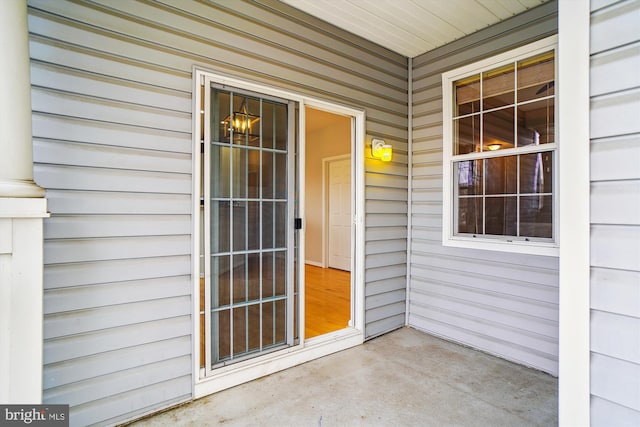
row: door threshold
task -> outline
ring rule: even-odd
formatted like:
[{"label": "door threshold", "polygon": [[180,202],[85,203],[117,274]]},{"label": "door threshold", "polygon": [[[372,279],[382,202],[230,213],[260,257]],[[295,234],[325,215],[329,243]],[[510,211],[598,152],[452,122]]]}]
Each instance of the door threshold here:
[{"label": "door threshold", "polygon": [[364,340],[363,331],[352,328],[346,328],[335,332],[322,335],[308,340],[303,344],[298,345],[256,358],[221,368],[212,375],[206,378],[202,378],[196,382],[194,389],[194,398],[200,398],[253,380],[340,351],[362,344]]}]

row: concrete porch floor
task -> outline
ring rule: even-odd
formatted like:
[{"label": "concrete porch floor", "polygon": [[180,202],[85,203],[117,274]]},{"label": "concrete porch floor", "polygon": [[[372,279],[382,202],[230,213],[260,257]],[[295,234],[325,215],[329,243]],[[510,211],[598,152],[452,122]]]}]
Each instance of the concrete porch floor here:
[{"label": "concrete porch floor", "polygon": [[361,346],[344,351],[232,388],[137,422],[135,426],[319,426],[557,426],[557,379],[547,374],[442,340],[409,328],[403,328],[367,342]]}]

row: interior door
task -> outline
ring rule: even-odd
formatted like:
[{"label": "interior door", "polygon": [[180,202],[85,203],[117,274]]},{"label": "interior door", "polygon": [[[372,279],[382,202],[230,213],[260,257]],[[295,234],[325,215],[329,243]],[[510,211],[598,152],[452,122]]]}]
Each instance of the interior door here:
[{"label": "interior door", "polygon": [[206,349],[206,371],[294,344],[294,268],[293,215],[294,193],[293,177],[294,118],[292,104],[286,101],[205,83],[205,105],[209,106],[208,123],[205,127],[204,203],[205,233],[205,332],[208,345]]},{"label": "interior door", "polygon": [[351,260],[351,160],[351,159],[334,160],[328,163],[328,189],[329,187],[328,202],[329,222],[328,227],[329,231],[328,242],[328,263],[329,267],[350,271]]}]

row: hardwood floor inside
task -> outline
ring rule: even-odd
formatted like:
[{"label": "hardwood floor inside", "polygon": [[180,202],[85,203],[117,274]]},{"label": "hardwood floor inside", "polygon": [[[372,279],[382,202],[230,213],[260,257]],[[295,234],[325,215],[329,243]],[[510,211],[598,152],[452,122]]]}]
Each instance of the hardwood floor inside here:
[{"label": "hardwood floor inside", "polygon": [[[347,327],[350,319],[351,293],[350,272],[331,268],[322,268],[309,265],[305,265],[306,300],[305,305],[305,337],[310,338],[342,329]],[[204,279],[200,280],[200,354],[201,366],[204,366],[205,355],[204,294]]]},{"label": "hardwood floor inside", "polygon": [[350,318],[350,272],[331,268],[321,268],[306,264],[305,269],[306,298],[305,305],[305,337],[309,338],[342,329],[348,326]]}]

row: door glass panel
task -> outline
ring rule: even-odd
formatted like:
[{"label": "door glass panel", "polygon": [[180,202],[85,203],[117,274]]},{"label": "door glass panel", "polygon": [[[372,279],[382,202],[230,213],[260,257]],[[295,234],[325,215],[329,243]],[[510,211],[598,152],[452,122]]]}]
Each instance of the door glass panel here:
[{"label": "door glass panel", "polygon": [[261,186],[262,192],[262,198],[266,199],[270,199],[274,198],[274,178],[273,159],[274,153],[266,151],[262,155],[262,182]]},{"label": "door glass panel", "polygon": [[274,111],[274,128],[275,148],[278,150],[286,150],[287,148],[288,137],[287,118],[287,109],[286,105],[282,104],[275,104]]},{"label": "door glass panel", "polygon": [[247,307],[247,327],[249,332],[248,335],[248,351],[252,352],[260,349],[261,336],[260,331],[261,325],[260,308],[260,304],[254,304]]},{"label": "door glass panel", "polygon": [[233,354],[241,354],[247,352],[247,343],[248,337],[247,330],[247,307],[241,307],[233,309]]},{"label": "door glass panel", "polygon": [[230,190],[230,182],[229,178],[230,174],[230,150],[228,146],[213,145],[211,149],[211,170],[219,170],[219,179],[211,183],[211,192],[213,197],[228,198]]},{"label": "door glass panel", "polygon": [[230,301],[230,256],[226,255],[227,256],[213,256],[211,269],[212,273],[212,277],[214,277],[218,284],[217,292],[211,293],[212,299],[212,306],[225,306],[229,305]]},{"label": "door glass panel", "polygon": [[247,273],[246,269],[247,265],[246,259],[247,255],[245,254],[238,255],[233,255],[232,257],[234,265],[233,272],[233,302],[235,303],[246,302],[246,293]]},{"label": "door glass panel", "polygon": [[274,234],[275,230],[274,227],[275,211],[274,202],[270,202],[262,201],[262,248],[267,249],[274,248]]},{"label": "door glass panel", "polygon": [[294,202],[289,188],[290,172],[288,166],[289,147],[288,104],[212,87],[211,140],[210,144],[208,209],[211,233],[208,251],[210,258],[209,284],[210,288],[210,341],[211,368],[256,355],[276,346],[292,344],[287,342],[288,331],[292,322],[292,314],[287,311],[291,301],[288,270],[293,249],[289,247],[289,225],[293,223],[289,215],[289,205]]},{"label": "door glass panel", "polygon": [[211,99],[212,99],[212,122],[211,127],[212,141],[229,144],[231,135],[231,124],[229,120],[230,114],[230,105],[231,99],[229,93],[221,91],[213,91]]},{"label": "door glass panel", "polygon": [[287,205],[285,202],[276,202],[275,205],[276,209],[275,216],[275,233],[274,231],[275,239],[275,247],[280,248],[286,247],[286,223],[287,211],[286,213]]},{"label": "door glass panel", "polygon": [[231,324],[230,319],[230,311],[229,309],[211,313],[211,317],[213,334],[220,338],[217,340],[212,340],[212,346],[211,350],[212,354],[212,359],[217,360],[223,360],[229,357],[231,353],[230,350],[230,337],[229,333]]},{"label": "door glass panel", "polygon": [[247,202],[241,201],[233,201],[233,251],[241,251],[246,250],[247,224]]},{"label": "door glass panel", "polygon": [[273,252],[264,252],[262,255],[262,297],[267,298],[271,297],[275,295],[275,284],[274,275],[275,273]]},{"label": "door glass panel", "polygon": [[275,114],[275,107],[274,103],[267,101],[263,101],[262,106],[261,134],[262,138],[262,148],[274,148],[274,144]]},{"label": "door glass panel", "polygon": [[230,248],[230,241],[231,215],[230,202],[222,200],[211,201],[211,218],[212,222],[211,231],[211,240],[212,252],[220,253],[221,252],[228,252]]},{"label": "door glass panel", "polygon": [[275,168],[275,175],[276,193],[275,198],[282,200],[287,198],[287,158],[286,154],[282,153],[277,153],[275,156],[276,161]]},{"label": "door glass panel", "polygon": [[232,150],[232,164],[231,179],[233,183],[233,198],[247,198],[247,150],[244,148],[234,147]]},{"label": "door glass panel", "polygon": [[273,328],[274,323],[275,315],[274,317],[275,310],[275,306],[274,302],[270,301],[262,304],[262,313],[261,315],[263,327],[262,330],[262,340],[263,346],[267,347],[275,344],[275,340],[274,327]]},{"label": "door glass panel", "polygon": [[247,115],[242,118],[247,121],[246,122],[247,143],[249,146],[258,147],[260,146],[261,127],[260,113],[261,115],[261,104],[260,99],[249,97],[247,99]]},{"label": "door glass panel", "polygon": [[248,201],[248,221],[247,225],[248,229],[248,250],[255,250],[260,248],[260,203],[256,201]]}]

